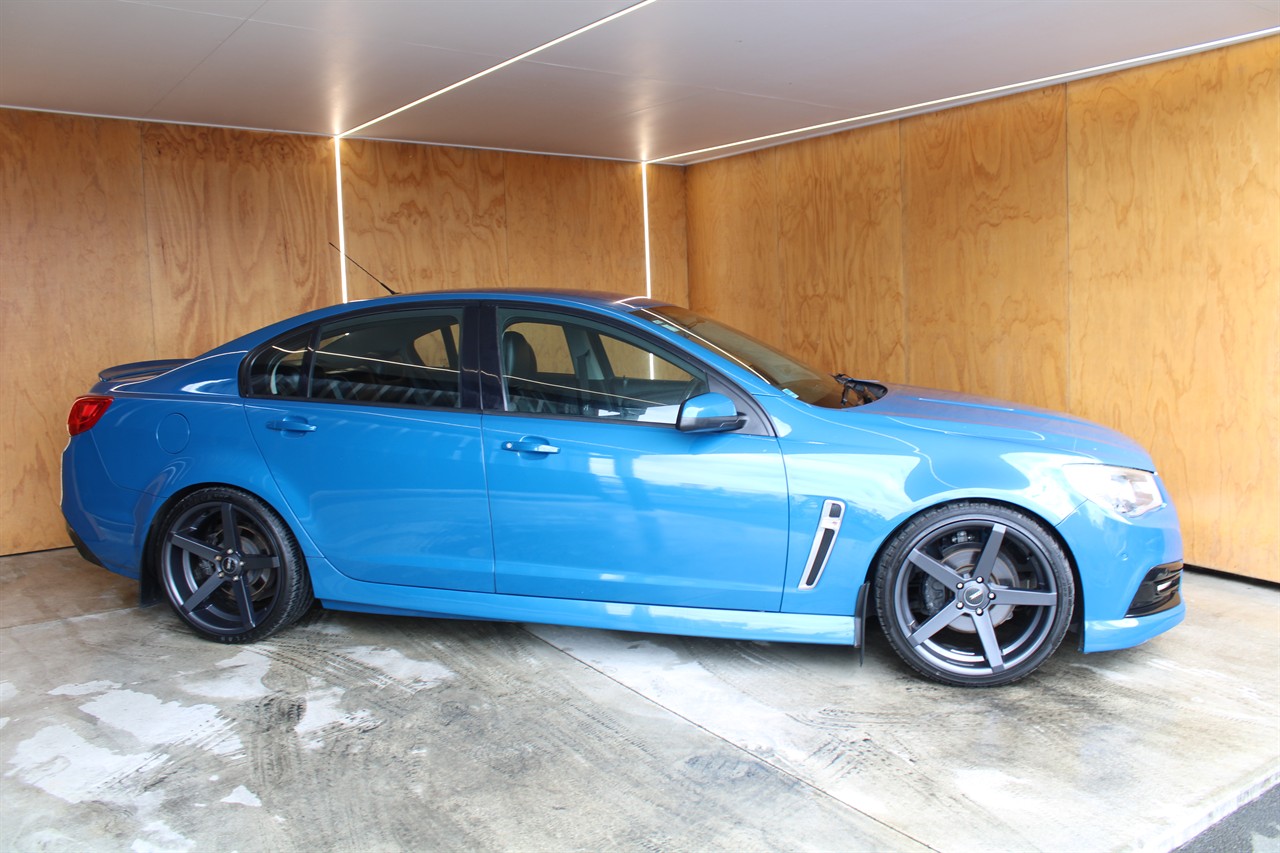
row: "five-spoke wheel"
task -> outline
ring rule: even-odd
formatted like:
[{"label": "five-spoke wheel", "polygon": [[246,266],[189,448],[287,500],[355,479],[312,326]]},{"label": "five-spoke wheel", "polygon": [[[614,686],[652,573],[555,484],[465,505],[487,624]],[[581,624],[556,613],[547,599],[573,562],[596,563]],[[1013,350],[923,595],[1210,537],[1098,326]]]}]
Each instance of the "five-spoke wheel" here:
[{"label": "five-spoke wheel", "polygon": [[258,498],[235,489],[211,487],[195,492],[177,503],[166,515],[157,538],[156,568],[169,600],[179,615],[201,635],[221,642],[240,643],[263,639],[296,620],[312,605],[312,593],[298,545],[283,521]]},{"label": "five-spoke wheel", "polygon": [[1074,602],[1074,586],[1067,558],[1055,539],[1039,521],[1011,508],[997,504],[963,502],[929,510],[909,522],[885,549],[876,574],[876,604],[881,624],[894,650],[914,669],[935,680],[962,686],[990,686],[1009,683],[1030,674],[1059,647],[1070,621]]}]

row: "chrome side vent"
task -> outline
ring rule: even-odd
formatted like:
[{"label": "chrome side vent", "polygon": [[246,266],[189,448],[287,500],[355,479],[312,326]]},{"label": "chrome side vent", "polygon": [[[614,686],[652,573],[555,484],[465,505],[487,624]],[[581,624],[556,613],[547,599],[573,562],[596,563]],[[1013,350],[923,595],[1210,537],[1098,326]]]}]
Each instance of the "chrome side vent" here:
[{"label": "chrome side vent", "polygon": [[846,508],[843,502],[836,500],[826,500],[823,505],[820,519],[808,559],[798,588],[802,590],[812,589],[817,584],[828,561],[842,522]]}]

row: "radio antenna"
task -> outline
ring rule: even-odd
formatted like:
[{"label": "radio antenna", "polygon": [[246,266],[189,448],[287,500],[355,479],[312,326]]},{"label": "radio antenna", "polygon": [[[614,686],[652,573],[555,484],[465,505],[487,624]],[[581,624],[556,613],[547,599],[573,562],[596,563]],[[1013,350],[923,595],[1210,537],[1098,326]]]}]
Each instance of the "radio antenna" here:
[{"label": "radio antenna", "polygon": [[341,254],[345,259],[353,264],[359,269],[375,281],[391,295],[399,295],[399,293],[393,289],[358,262],[345,253],[341,252],[341,249],[330,240],[329,245]]}]

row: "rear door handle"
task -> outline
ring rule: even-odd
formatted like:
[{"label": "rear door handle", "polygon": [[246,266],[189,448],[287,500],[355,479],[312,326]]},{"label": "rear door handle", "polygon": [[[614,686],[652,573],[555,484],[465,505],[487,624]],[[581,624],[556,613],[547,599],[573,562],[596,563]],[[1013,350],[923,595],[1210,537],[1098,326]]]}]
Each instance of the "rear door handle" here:
[{"label": "rear door handle", "polygon": [[554,454],[559,453],[559,448],[549,444],[543,439],[526,437],[518,441],[508,441],[503,443],[502,449],[514,452],[522,452],[544,454]]},{"label": "rear door handle", "polygon": [[282,420],[274,420],[266,422],[266,428],[274,430],[288,432],[313,432],[318,428],[314,425],[310,424],[303,420],[295,418],[286,418]]}]

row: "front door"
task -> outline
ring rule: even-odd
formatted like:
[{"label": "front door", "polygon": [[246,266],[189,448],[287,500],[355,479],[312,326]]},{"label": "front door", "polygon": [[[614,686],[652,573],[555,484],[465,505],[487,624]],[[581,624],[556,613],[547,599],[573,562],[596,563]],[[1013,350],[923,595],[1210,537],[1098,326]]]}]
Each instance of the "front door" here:
[{"label": "front door", "polygon": [[504,396],[501,412],[485,413],[483,428],[498,593],[641,604],[775,611],[779,608],[786,567],[787,491],[781,455],[775,438],[766,435],[681,433],[674,426],[681,401],[708,388],[708,374],[693,362],[630,332],[571,315],[500,308],[498,314]]}]

